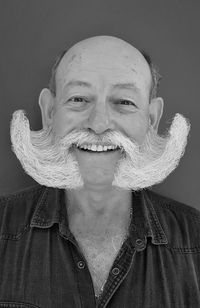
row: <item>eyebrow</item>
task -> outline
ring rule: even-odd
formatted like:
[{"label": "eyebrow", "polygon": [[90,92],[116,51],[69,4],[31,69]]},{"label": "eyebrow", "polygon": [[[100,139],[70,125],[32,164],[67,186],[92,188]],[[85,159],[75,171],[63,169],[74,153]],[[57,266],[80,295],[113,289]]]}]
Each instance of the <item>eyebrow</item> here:
[{"label": "eyebrow", "polygon": [[[114,89],[124,89],[133,90],[137,92],[140,92],[139,88],[137,87],[135,83],[116,83],[118,84],[113,84],[112,87]],[[79,80],[72,80],[68,82],[64,87],[65,88],[78,86],[83,87],[92,88],[92,84],[88,82]]]},{"label": "eyebrow", "polygon": [[64,87],[65,88],[79,86],[91,88],[92,86],[93,85],[88,82],[77,80],[72,80],[68,82]]}]

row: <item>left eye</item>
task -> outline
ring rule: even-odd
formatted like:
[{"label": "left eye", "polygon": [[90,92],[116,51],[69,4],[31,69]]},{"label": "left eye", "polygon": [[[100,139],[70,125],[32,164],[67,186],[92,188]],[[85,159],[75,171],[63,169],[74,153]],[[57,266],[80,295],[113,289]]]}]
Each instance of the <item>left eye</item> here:
[{"label": "left eye", "polygon": [[131,105],[136,106],[132,101],[128,100],[120,100],[120,102],[119,100],[120,104],[127,105]]},{"label": "left eye", "polygon": [[73,97],[68,100],[70,101],[77,102],[81,102],[86,101],[86,99],[82,97]]}]

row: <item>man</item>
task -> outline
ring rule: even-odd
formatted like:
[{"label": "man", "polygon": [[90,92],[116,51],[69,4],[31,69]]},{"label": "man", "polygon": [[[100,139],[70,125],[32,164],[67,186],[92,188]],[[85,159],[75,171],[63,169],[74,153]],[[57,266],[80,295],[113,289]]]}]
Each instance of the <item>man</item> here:
[{"label": "man", "polygon": [[0,286],[0,307],[108,307],[112,308],[135,307],[200,307],[199,277],[200,245],[199,246],[200,214],[196,209],[155,194],[146,188],[164,180],[176,167],[184,151],[189,130],[189,124],[183,116],[177,114],[166,137],[157,135],[158,127],[163,110],[163,99],[157,96],[158,74],[148,57],[128,43],[118,38],[106,36],[100,36],[87,39],[78,43],[60,57],[54,66],[49,89],[43,89],[38,100],[42,114],[43,129],[38,132],[30,131],[28,120],[22,110],[14,113],[11,125],[11,133],[12,147],[26,172],[36,180],[40,185],[6,197],[1,197]]}]

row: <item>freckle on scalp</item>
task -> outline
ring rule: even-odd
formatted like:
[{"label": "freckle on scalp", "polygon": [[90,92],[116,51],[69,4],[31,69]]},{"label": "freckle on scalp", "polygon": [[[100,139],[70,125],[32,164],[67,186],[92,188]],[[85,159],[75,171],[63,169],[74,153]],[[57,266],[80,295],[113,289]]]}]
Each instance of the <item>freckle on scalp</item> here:
[{"label": "freckle on scalp", "polygon": [[73,54],[69,61],[69,65],[73,64],[71,63],[74,62],[76,60],[81,60],[81,55],[75,54]]}]

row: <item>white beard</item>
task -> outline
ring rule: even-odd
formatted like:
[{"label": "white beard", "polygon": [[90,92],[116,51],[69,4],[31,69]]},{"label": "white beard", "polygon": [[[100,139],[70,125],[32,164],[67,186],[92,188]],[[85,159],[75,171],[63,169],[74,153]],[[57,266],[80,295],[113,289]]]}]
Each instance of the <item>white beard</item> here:
[{"label": "white beard", "polygon": [[119,132],[113,132],[105,134],[101,139],[84,130],[75,130],[64,137],[58,139],[52,132],[51,128],[35,132],[30,130],[29,122],[25,115],[24,111],[19,110],[14,112],[11,124],[11,136],[12,148],[24,169],[32,178],[42,185],[53,187],[68,189],[81,189],[84,185],[78,162],[74,155],[72,146],[73,144],[96,143],[109,143],[119,146],[123,149],[123,156],[117,163],[112,186],[122,189],[133,190],[140,190],[161,182],[177,167],[180,159],[184,153],[187,142],[187,138],[190,128],[189,122],[180,114],[176,114],[170,127],[169,132],[166,136],[160,136],[150,127],[142,146],[138,145],[133,141],[124,136]]}]

